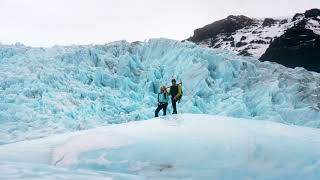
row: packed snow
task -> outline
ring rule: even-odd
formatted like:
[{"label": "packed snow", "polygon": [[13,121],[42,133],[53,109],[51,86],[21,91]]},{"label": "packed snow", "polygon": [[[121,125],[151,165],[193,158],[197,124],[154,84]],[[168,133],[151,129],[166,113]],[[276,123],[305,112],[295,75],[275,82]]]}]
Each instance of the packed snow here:
[{"label": "packed snow", "polygon": [[132,122],[102,127],[94,129],[58,135],[36,140],[31,140],[0,146],[0,179],[89,179],[97,179],[196,179],[200,180],[213,179],[223,179],[227,180],[242,179],[285,179],[298,180],[303,179],[308,180],[320,178],[320,130],[311,128],[288,125],[273,122],[242,119],[219,116],[184,114],[151,119],[146,121]]},{"label": "packed snow", "polygon": [[[88,129],[104,125],[123,123],[131,121],[145,120],[153,117],[157,104],[157,95],[160,85],[170,85],[171,78],[175,78],[183,83],[183,96],[181,102],[178,106],[178,113],[199,113],[259,120],[266,120],[311,127],[320,127],[320,90],[319,86],[320,80],[319,74],[307,71],[301,68],[291,69],[271,62],[261,62],[255,59],[241,57],[227,51],[203,48],[189,42],[181,42],[165,39],[153,39],[148,41],[130,43],[122,41],[99,45],[75,46],[56,46],[49,48],[38,48],[28,47],[21,44],[11,45],[0,45],[0,144],[9,143],[48,136],[54,134]],[[168,112],[172,112],[171,105]]]}]

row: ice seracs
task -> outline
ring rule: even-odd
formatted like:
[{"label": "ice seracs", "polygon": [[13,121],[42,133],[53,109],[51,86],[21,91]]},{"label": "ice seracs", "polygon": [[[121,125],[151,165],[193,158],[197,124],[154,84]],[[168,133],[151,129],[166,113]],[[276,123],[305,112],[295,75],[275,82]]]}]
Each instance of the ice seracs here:
[{"label": "ice seracs", "polygon": [[[160,85],[168,85],[173,77],[183,82],[184,98],[178,106],[178,113],[203,113],[272,121],[312,127],[319,127],[320,121],[319,105],[320,99],[319,74],[300,68],[293,69],[287,68],[275,63],[261,62],[256,59],[238,56],[228,51],[214,49],[202,48],[191,42],[182,42],[166,39],[154,39],[144,42],[129,43],[122,41],[101,45],[75,46],[43,48],[35,48],[18,45],[1,45],[0,52],[0,100],[0,115],[1,119],[0,130],[1,144],[42,137],[58,133],[88,129],[104,125],[116,123],[122,123],[134,120],[144,120],[153,117],[157,102],[157,95]],[[171,105],[168,113],[172,113]]]}]

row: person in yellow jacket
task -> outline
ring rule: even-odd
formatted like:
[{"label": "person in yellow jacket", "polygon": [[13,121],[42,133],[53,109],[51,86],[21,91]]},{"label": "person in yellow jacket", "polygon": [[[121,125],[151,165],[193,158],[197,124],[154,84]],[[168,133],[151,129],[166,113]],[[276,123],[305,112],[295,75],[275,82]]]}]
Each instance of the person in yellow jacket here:
[{"label": "person in yellow jacket", "polygon": [[180,100],[182,93],[182,89],[181,84],[177,84],[175,79],[172,79],[172,85],[170,87],[169,93],[171,96],[171,100],[173,109],[173,113],[171,114],[177,114],[176,102]]}]

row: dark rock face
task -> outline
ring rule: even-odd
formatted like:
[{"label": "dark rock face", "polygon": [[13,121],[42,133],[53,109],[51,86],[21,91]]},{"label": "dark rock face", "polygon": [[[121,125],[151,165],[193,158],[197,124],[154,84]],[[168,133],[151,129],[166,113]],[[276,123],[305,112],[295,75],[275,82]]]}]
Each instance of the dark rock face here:
[{"label": "dark rock face", "polygon": [[238,47],[241,47],[247,44],[247,43],[241,41],[235,44],[237,45],[234,46]]},{"label": "dark rock face", "polygon": [[276,23],[276,20],[275,20],[271,18],[265,18],[265,19],[262,25],[264,27],[269,26],[269,27]]},{"label": "dark rock face", "polygon": [[320,16],[320,9],[310,9],[312,10],[307,10],[305,13],[305,17],[307,18]]},{"label": "dark rock face", "polygon": [[308,70],[313,71],[320,72],[320,36],[316,34],[311,30],[303,28],[299,26],[294,27],[288,30],[281,36],[273,41],[270,45],[266,52],[261,56],[260,60],[265,61],[270,61],[279,63],[285,66],[293,68],[296,67],[303,67]]},{"label": "dark rock face", "polygon": [[194,35],[187,40],[197,43],[206,47],[226,49],[236,53],[236,54],[246,56],[253,56],[258,58],[262,61],[269,61],[276,62],[288,67],[303,67],[308,70],[320,72],[320,9],[310,9],[303,13],[297,13],[292,18],[276,19],[269,18],[259,19],[249,18],[245,16],[229,16],[225,19],[220,20],[198,29],[194,30]]},{"label": "dark rock face", "polygon": [[253,40],[249,42],[252,44],[254,43],[259,44],[266,44],[270,43],[262,40]]},{"label": "dark rock face", "polygon": [[303,15],[302,13],[298,13],[296,14],[295,14],[292,20],[295,21],[299,19],[299,18],[304,16]]},{"label": "dark rock face", "polygon": [[253,20],[245,16],[236,16],[230,15],[232,16],[229,16],[225,19],[220,20],[213,23],[205,26],[205,27],[197,29],[194,32],[194,36],[191,37],[187,40],[195,42],[199,42],[206,39],[215,37],[216,36],[221,33],[230,34],[239,29],[252,25],[254,22]]},{"label": "dark rock face", "polygon": [[289,23],[288,22],[288,20],[286,19],[284,19],[280,21],[281,26],[283,24]]},{"label": "dark rock face", "polygon": [[307,11],[303,14],[296,14],[293,19],[303,18],[291,28],[286,31],[283,35],[276,39],[271,43],[269,47],[266,51],[260,58],[261,61],[269,61],[276,62],[285,66],[293,68],[296,67],[303,67],[308,70],[313,71],[320,72],[320,35],[315,34],[311,29],[307,29],[306,26],[309,19],[316,20],[320,23],[320,22],[317,18],[320,14],[320,9],[312,9]]}]

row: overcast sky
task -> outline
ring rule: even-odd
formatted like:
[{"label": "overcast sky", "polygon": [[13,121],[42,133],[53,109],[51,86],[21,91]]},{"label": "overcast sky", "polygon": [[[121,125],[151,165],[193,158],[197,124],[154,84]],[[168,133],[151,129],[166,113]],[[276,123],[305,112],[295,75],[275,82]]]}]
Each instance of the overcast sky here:
[{"label": "overcast sky", "polygon": [[291,16],[297,12],[303,12],[308,9],[315,8],[320,8],[320,0],[209,0],[101,0],[0,0],[0,42],[5,43],[11,43],[20,42],[28,45],[37,46],[48,46],[56,44],[99,44],[122,39],[130,41],[138,40],[142,41],[149,38],[163,37],[180,40],[187,38],[193,34],[193,30],[223,18],[231,14],[236,15],[242,14],[251,17],[268,17]]}]

